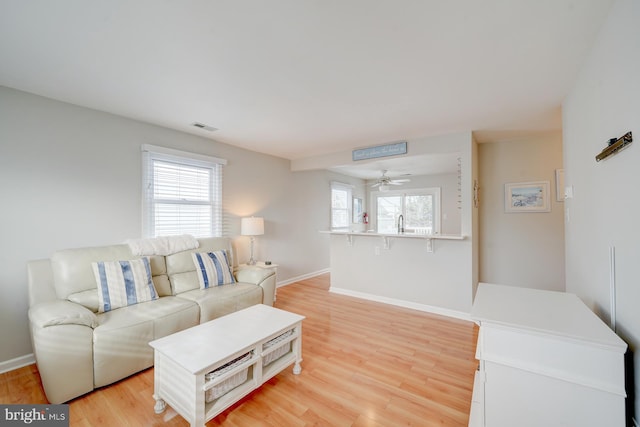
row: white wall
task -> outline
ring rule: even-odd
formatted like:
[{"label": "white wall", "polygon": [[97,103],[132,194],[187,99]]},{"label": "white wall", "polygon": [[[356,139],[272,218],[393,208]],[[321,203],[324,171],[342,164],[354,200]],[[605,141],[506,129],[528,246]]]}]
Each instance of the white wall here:
[{"label": "white wall", "polygon": [[[472,211],[471,222],[471,229],[473,230],[472,249],[472,274],[473,282],[472,297],[474,300],[476,294],[479,281],[479,259],[481,232],[480,234],[479,211],[478,188],[479,184],[479,150],[478,145],[472,134],[471,155],[471,176],[468,178],[471,192],[469,203],[469,207]],[[463,207],[464,209],[464,200]]]},{"label": "white wall", "polygon": [[416,239],[390,238],[389,249],[385,249],[380,236],[354,236],[352,246],[347,245],[346,236],[338,235],[327,236],[331,243],[331,290],[338,292],[391,302],[419,309],[447,313],[468,318],[476,284],[474,242],[476,238],[474,224],[475,209],[472,204],[472,185],[474,174],[474,144],[470,132],[426,138],[411,142],[429,152],[458,152],[462,158],[460,228],[458,233],[465,236],[465,240],[435,240],[433,253],[427,252],[426,241]]},{"label": "white wall", "polygon": [[[635,376],[635,404],[636,420],[640,411],[640,212],[640,141],[640,24],[640,0],[617,0],[592,50],[563,106],[565,184],[574,186],[574,198],[566,201],[566,275],[567,291],[577,294],[608,323],[611,313],[609,248],[615,248],[616,320],[618,334],[627,341],[634,354]],[[631,130],[635,140],[629,148],[597,164],[594,158],[605,146],[608,139],[619,137]]]},{"label": "white wall", "polygon": [[[232,236],[238,234],[240,217],[254,214],[265,218],[265,235],[256,238],[256,256],[261,259],[269,258],[280,265],[278,282],[326,270],[329,265],[329,244],[317,231],[328,227],[328,174],[324,172],[290,172],[290,161],[241,149],[195,136],[0,87],[0,194],[3,200],[0,212],[0,287],[3,296],[0,300],[0,369],[12,360],[32,353],[27,322],[26,262],[31,259],[46,258],[57,249],[117,243],[141,235],[141,144],[152,144],[226,158],[223,193]],[[236,244],[241,262],[248,258],[248,237],[238,237]]]},{"label": "white wall", "polygon": [[[558,133],[550,135],[522,140],[479,144],[480,224],[480,281],[515,286],[560,291],[565,291],[564,246],[564,227],[563,202],[556,202],[555,179],[555,169],[562,169],[562,136]],[[526,182],[530,181],[548,181],[550,185],[551,213],[504,213],[504,183]]]},{"label": "white wall", "polygon": [[426,240],[409,238],[389,238],[389,249],[385,249],[381,237],[372,235],[360,236],[353,236],[351,246],[344,235],[331,235],[330,259],[331,265],[331,291],[390,303],[432,312],[467,318],[471,308],[472,294],[471,263],[465,261],[465,257],[471,250],[471,242],[467,240],[432,240],[434,252],[428,252]]}]

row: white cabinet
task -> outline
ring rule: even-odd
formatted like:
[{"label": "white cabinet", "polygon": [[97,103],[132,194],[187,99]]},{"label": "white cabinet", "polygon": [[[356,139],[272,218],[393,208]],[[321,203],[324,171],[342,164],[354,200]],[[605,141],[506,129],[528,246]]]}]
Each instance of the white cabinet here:
[{"label": "white cabinet", "polygon": [[472,310],[472,317],[480,326],[476,356],[479,361],[479,370],[476,375],[469,426],[502,427],[578,426],[582,427],[625,426],[625,397],[624,356],[627,345],[574,294],[480,283]]}]

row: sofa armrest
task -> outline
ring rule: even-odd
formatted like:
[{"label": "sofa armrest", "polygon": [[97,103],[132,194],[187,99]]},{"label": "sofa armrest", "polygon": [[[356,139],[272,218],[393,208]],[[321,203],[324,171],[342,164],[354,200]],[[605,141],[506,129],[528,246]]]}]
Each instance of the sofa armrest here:
[{"label": "sofa armrest", "polygon": [[35,304],[29,310],[29,319],[33,327],[42,328],[59,325],[78,325],[93,328],[97,327],[99,323],[96,315],[86,308],[78,304],[63,300],[58,300]]},{"label": "sofa armrest", "polygon": [[263,291],[263,304],[272,306],[275,300],[276,278],[275,271],[252,266],[242,266],[237,269],[235,273],[236,279],[239,282],[255,284],[262,287]]},{"label": "sofa armrest", "polygon": [[37,303],[31,306],[28,313],[34,352],[40,376],[47,400],[54,404],[62,403],[93,390],[94,386],[93,363],[93,339],[94,327],[98,325],[97,317],[94,313],[82,306],[65,300],[58,300]]},{"label": "sofa armrest", "polygon": [[249,266],[242,266],[237,268],[235,274],[237,282],[249,283],[253,284],[258,285],[270,276],[275,274],[275,272],[269,269],[265,269],[257,267]]}]

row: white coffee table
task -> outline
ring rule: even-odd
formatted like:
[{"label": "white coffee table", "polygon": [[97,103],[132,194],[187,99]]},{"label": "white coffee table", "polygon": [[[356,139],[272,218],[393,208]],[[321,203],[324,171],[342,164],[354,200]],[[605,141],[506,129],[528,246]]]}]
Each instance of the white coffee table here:
[{"label": "white coffee table", "polygon": [[[293,374],[300,374],[302,326],[303,316],[260,304],[150,342],[154,350],[154,385],[155,413],[162,413],[167,403],[193,426],[201,426],[293,363]],[[224,372],[213,379],[211,371]],[[224,366],[237,359],[242,359],[231,366]],[[221,396],[211,398],[225,391]]]}]

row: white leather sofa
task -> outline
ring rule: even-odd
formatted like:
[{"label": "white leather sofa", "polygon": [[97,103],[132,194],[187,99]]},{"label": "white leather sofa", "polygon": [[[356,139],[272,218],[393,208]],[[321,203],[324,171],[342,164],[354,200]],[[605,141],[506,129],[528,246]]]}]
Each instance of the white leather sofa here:
[{"label": "white leather sofa", "polygon": [[236,283],[201,289],[191,252],[204,252],[226,249],[233,259],[231,241],[225,238],[198,239],[199,248],[168,255],[150,257],[150,268],[158,299],[103,312],[98,312],[98,290],[91,263],[101,261],[114,261],[136,259],[127,244],[99,247],[59,250],[48,259],[28,262],[29,316],[33,348],[38,368],[46,395],[50,403],[62,403],[100,387],[110,384],[153,365],[153,349],[147,344],[153,340],[249,306],[261,303],[273,305],[276,285],[274,271],[251,267],[235,268]]}]

